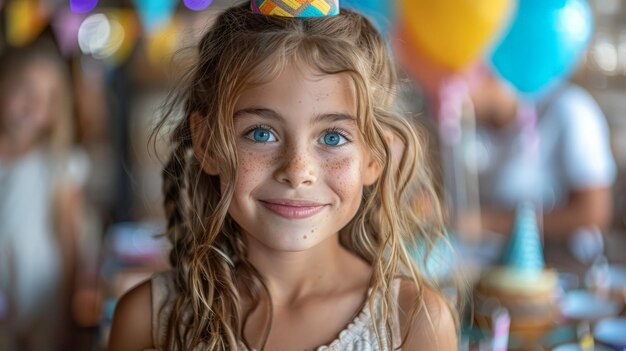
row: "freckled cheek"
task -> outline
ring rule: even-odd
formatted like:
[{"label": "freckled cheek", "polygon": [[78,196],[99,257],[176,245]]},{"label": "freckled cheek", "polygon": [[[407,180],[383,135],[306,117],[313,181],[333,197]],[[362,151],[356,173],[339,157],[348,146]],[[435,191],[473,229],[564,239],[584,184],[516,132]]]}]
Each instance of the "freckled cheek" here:
[{"label": "freckled cheek", "polygon": [[360,161],[350,157],[345,157],[338,159],[330,160],[324,163],[323,169],[325,173],[325,177],[330,186],[341,199],[346,200],[352,197],[361,197],[362,185],[360,171]]},{"label": "freckled cheek", "polygon": [[271,155],[244,151],[239,153],[238,164],[237,188],[253,188],[266,178],[268,173],[272,169],[272,165],[275,161]]}]

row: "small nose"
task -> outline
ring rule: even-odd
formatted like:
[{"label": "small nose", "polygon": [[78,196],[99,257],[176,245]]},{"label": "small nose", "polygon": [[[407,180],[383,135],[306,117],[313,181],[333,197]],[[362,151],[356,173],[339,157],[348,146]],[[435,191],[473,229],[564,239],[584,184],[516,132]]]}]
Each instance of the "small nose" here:
[{"label": "small nose", "polygon": [[279,160],[280,164],[274,174],[275,180],[281,183],[286,184],[293,188],[297,188],[301,186],[311,186],[317,181],[317,175],[315,162],[312,156],[306,150],[297,150],[293,147],[289,147],[283,154]]}]

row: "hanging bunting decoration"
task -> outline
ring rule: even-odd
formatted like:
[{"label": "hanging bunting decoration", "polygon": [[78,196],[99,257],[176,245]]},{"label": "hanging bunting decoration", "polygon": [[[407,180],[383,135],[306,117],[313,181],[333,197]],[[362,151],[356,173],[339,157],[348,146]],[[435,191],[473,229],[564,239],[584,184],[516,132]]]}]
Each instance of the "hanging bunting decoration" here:
[{"label": "hanging bunting decoration", "polygon": [[12,1],[7,4],[6,13],[6,35],[8,44],[19,47],[27,45],[35,39],[41,32],[47,23],[47,19],[37,1],[33,0],[21,0],[17,1]]},{"label": "hanging bunting decoration", "polygon": [[191,10],[196,11],[200,11],[204,10],[210,6],[212,4],[213,0],[183,0],[185,6]]},{"label": "hanging bunting decoration", "polygon": [[70,0],[69,2],[71,11],[77,13],[87,13],[94,9],[97,5],[98,4],[98,0]]},{"label": "hanging bunting decoration", "polygon": [[149,38],[146,45],[146,50],[148,60],[154,67],[161,67],[166,65],[178,47],[180,37],[178,37],[179,31],[177,21],[170,21],[168,24],[162,27]]},{"label": "hanging bunting decoration", "polygon": [[79,47],[78,44],[78,32],[81,24],[85,18],[84,14],[79,14],[66,9],[62,9],[55,14],[52,20],[51,25],[61,52],[64,56],[68,57],[76,53]]},{"label": "hanging bunting decoration", "polygon": [[133,0],[134,3],[145,31],[149,35],[156,32],[161,27],[167,25],[172,16],[177,4],[177,0]]}]

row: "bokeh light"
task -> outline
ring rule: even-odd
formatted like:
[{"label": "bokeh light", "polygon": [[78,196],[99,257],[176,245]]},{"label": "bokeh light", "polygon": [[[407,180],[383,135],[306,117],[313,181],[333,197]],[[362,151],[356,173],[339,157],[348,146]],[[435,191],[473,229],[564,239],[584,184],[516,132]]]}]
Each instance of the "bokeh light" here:
[{"label": "bokeh light", "polygon": [[92,10],[97,6],[98,2],[98,0],[70,0],[70,8],[73,12],[80,13],[86,13]]},{"label": "bokeh light", "polygon": [[610,34],[603,32],[598,32],[596,36],[595,42],[591,50],[591,55],[594,62],[598,69],[606,75],[611,76],[615,75],[618,68],[618,52]]},{"label": "bokeh light", "polygon": [[109,17],[103,14],[93,14],[85,19],[81,25],[78,32],[78,40],[81,51],[86,55],[90,55],[97,59],[105,59],[114,56],[124,42],[125,34],[125,30],[119,21],[115,18]]},{"label": "bokeh light", "polygon": [[105,44],[101,49],[91,54],[97,59],[103,59],[111,57],[115,55],[120,48],[124,42],[125,36],[125,32],[123,27],[119,21],[115,18],[107,17],[109,23],[110,29],[110,33],[108,39]]},{"label": "bokeh light", "polygon": [[80,26],[78,34],[79,47],[84,54],[89,55],[104,48],[111,34],[111,28],[108,18],[103,14],[94,14],[86,18]]},{"label": "bokeh light", "polygon": [[201,11],[205,9],[210,6],[213,1],[214,0],[185,0],[183,1],[186,7],[194,11]]}]

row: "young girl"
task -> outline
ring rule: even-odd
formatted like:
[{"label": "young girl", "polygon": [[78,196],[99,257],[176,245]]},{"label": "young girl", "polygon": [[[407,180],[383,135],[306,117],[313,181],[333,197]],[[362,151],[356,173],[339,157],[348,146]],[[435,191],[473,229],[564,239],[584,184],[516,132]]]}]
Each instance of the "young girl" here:
[{"label": "young girl", "polygon": [[79,247],[82,228],[83,185],[89,169],[87,156],[73,145],[72,94],[69,69],[52,43],[44,36],[31,45],[20,48],[7,48],[0,56],[0,350],[50,350],[67,349],[71,331],[71,296],[78,277]]},{"label": "young girl", "polygon": [[[455,316],[441,294],[427,283],[407,253],[408,245],[430,243],[441,236],[441,218],[414,132],[409,124],[393,113],[395,74],[384,42],[368,20],[356,13],[342,9],[337,15],[314,18],[293,18],[259,13],[259,8],[248,3],[224,11],[199,44],[199,59],[187,88],[170,104],[166,118],[172,115],[177,101],[184,101],[184,114],[172,136],[174,151],[164,170],[164,191],[169,237],[174,245],[170,255],[173,271],[157,275],[127,293],[117,304],[108,350],[393,350],[456,350]],[[433,231],[423,230],[433,222],[418,218],[410,203],[417,191],[430,195],[438,221]],[[394,155],[393,168],[389,142],[395,137],[404,144],[402,155]]]}]

